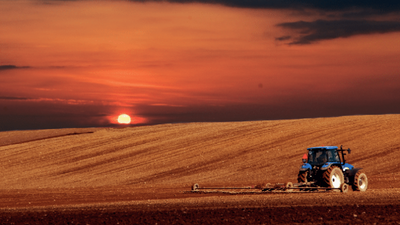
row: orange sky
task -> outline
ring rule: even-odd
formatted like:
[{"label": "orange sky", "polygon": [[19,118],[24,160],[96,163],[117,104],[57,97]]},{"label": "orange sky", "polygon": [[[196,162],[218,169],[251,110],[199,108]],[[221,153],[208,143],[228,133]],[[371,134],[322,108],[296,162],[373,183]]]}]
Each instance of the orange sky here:
[{"label": "orange sky", "polygon": [[277,119],[358,114],[399,113],[400,87],[399,69],[400,53],[400,33],[396,32],[361,35],[322,41],[305,45],[292,45],[275,39],[292,32],[276,25],[283,22],[316,20],[318,16],[298,13],[287,10],[235,8],[218,5],[117,2],[94,2],[90,1],[41,3],[36,1],[0,1],[0,8],[0,89],[0,130],[52,128],[74,126],[108,126],[116,123],[116,116],[121,113],[131,114],[134,124],[175,122]]}]

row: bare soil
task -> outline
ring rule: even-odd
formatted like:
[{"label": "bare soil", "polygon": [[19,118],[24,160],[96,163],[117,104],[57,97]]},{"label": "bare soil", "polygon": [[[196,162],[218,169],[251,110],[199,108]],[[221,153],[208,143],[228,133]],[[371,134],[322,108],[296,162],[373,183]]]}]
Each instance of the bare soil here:
[{"label": "bare soil", "polygon": [[[2,172],[2,181],[0,185],[0,224],[105,224],[245,224],[295,223],[346,224],[400,224],[400,158],[400,115],[380,115],[376,116],[357,116],[293,120],[213,123],[169,124],[118,129],[104,128],[70,129],[0,132],[0,165]],[[187,193],[194,182],[204,186],[251,186],[262,183],[295,182],[305,148],[322,145],[342,145],[353,150],[346,160],[356,167],[362,167],[369,179],[369,189],[365,192],[289,193],[232,195]]]}]

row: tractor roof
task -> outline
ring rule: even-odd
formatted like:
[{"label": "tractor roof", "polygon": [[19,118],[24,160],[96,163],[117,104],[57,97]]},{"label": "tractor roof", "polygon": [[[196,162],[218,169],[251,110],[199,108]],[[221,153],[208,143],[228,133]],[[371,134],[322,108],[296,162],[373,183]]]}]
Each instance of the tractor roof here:
[{"label": "tractor roof", "polygon": [[336,149],[339,147],[335,146],[322,146],[320,147],[315,147],[307,148],[307,150],[317,150],[315,149],[322,150],[327,150]]}]

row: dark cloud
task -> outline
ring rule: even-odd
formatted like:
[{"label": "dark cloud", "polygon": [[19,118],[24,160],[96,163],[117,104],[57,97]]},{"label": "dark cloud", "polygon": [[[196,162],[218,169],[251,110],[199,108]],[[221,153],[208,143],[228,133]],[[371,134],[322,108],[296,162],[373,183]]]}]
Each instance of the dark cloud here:
[{"label": "dark cloud", "polygon": [[400,10],[400,1],[396,0],[383,1],[373,0],[274,0],[249,0],[245,1],[241,0],[130,0],[134,2],[162,2],[185,3],[195,3],[218,4],[231,7],[248,8],[273,9],[282,9],[293,10],[302,12],[315,13],[315,15],[333,20],[318,20],[310,22],[298,21],[278,24],[277,25],[294,31],[298,35],[277,37],[276,41],[285,41],[292,39],[291,44],[309,44],[318,41],[363,34],[382,33],[400,31],[399,18],[385,21],[375,21],[370,18],[377,15],[381,16],[390,15],[398,18]]},{"label": "dark cloud", "polygon": [[13,69],[19,68],[17,66],[13,65],[0,65],[0,70],[4,70]]},{"label": "dark cloud", "polygon": [[276,40],[281,41],[289,40],[293,37],[289,36],[283,36],[281,37],[277,37]]},{"label": "dark cloud", "polygon": [[[294,22],[282,23],[278,25],[298,32],[299,36],[292,41],[291,44],[309,44],[316,41],[345,37],[361,34],[383,33],[399,31],[400,0],[389,0],[385,1],[377,0],[244,0],[151,0],[129,0],[127,1],[144,3],[149,2],[159,2],[182,3],[180,4],[191,3],[218,4],[230,7],[264,9],[293,10],[303,12],[313,13],[324,18],[336,19],[332,21],[326,20],[319,20],[311,22],[298,21]],[[372,21],[371,18],[378,15],[381,16],[389,15],[398,18],[385,21]],[[276,37],[276,41],[285,41],[292,38],[289,36]],[[63,0],[46,0],[45,2],[59,2]]]},{"label": "dark cloud", "polygon": [[[290,30],[298,34],[290,44],[309,44],[317,41],[324,40],[339,38],[344,38],[356,35],[379,33],[397,32],[400,31],[400,22],[394,21],[381,21],[359,20],[318,20],[310,22],[302,21],[295,22],[283,23],[276,25]],[[275,38],[277,40],[288,40],[288,36]]]},{"label": "dark cloud", "polygon": [[[144,3],[149,2],[160,2],[183,3],[196,3],[215,4],[219,4],[232,7],[251,8],[260,8],[283,9],[315,9],[328,11],[343,10],[353,10],[362,9],[378,11],[383,12],[391,12],[400,10],[400,1],[396,0],[388,0],[384,1],[378,0],[323,0],[325,1],[317,0],[129,0],[127,1]],[[42,0],[41,2],[45,3],[54,2],[60,2],[77,1],[75,0]]]},{"label": "dark cloud", "polygon": [[15,65],[0,65],[0,71],[2,70],[6,70],[17,69],[30,68],[26,66],[22,67],[19,67]]},{"label": "dark cloud", "polygon": [[383,1],[373,0],[327,0],[323,1],[319,0],[245,0],[247,1],[239,0],[130,0],[133,2],[162,2],[185,3],[196,3],[219,4],[232,7],[253,8],[287,9],[293,9],[297,10],[312,9],[327,11],[354,10],[367,10],[371,12],[380,13],[384,13],[395,12],[400,10],[400,1],[394,0]]},{"label": "dark cloud", "polygon": [[[230,7],[247,8],[274,9],[284,9],[297,10],[301,11],[310,9],[325,12],[341,12],[343,17],[346,16],[353,16],[362,17],[374,15],[382,15],[392,13],[396,13],[400,11],[400,1],[396,0],[378,1],[380,0],[305,0],[129,0],[127,1],[144,3],[149,2],[159,2],[182,3],[180,4],[191,3],[218,4]],[[42,4],[49,4],[73,1],[79,1],[77,0],[42,0]]]},{"label": "dark cloud", "polygon": [[312,8],[328,10],[339,10],[343,9],[364,8],[372,8],[376,9],[387,10],[395,8],[400,8],[400,2],[395,0],[382,1],[372,0],[328,0],[324,1],[316,0],[245,0],[247,1],[239,0],[130,0],[136,2],[164,2],[187,3],[192,3],[196,2],[199,3],[220,4],[230,6],[240,7],[255,8]]}]

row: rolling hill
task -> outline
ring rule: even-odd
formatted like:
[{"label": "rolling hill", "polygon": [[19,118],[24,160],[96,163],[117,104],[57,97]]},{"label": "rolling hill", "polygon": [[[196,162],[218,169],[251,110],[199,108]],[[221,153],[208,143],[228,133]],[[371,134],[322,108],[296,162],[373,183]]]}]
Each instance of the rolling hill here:
[{"label": "rolling hill", "polygon": [[395,187],[400,185],[400,115],[369,115],[367,116],[349,116],[330,118],[298,119],[292,120],[207,123],[166,124],[149,126],[117,128],[96,128],[17,131],[0,132],[0,163],[2,174],[0,189],[76,188],[124,186],[131,187],[188,187],[194,183],[221,185],[250,185],[260,183],[286,181],[295,182],[302,157],[308,147],[327,145],[342,146],[353,150],[347,157],[348,162],[364,169],[369,178],[370,188]]}]

